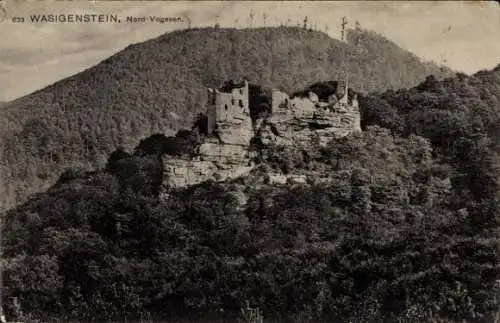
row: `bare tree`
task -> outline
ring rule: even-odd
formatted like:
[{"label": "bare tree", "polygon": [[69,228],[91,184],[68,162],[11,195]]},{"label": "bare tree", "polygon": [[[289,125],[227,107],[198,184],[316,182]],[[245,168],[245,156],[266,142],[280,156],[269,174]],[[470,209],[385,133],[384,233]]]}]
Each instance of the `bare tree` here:
[{"label": "bare tree", "polygon": [[446,66],[447,62],[446,56],[447,55],[443,54],[441,56],[441,63],[439,69],[440,67],[441,72],[444,72],[446,70]]},{"label": "bare tree", "polygon": [[251,10],[250,15],[250,26],[252,29],[253,25],[253,19],[255,15],[253,10]]},{"label": "bare tree", "polygon": [[348,23],[347,18],[345,16],[342,18],[341,29],[341,38],[342,42],[344,40],[345,32],[346,27]]},{"label": "bare tree", "polygon": [[356,21],[355,24],[355,30],[357,31],[361,31],[362,27],[361,29],[361,25],[359,21]]},{"label": "bare tree", "polygon": [[446,56],[445,54],[441,54],[441,62],[444,66],[447,62]]},{"label": "bare tree", "polygon": [[188,29],[191,29],[191,24],[192,22],[189,16],[186,15],[185,18],[187,22],[188,26]]}]

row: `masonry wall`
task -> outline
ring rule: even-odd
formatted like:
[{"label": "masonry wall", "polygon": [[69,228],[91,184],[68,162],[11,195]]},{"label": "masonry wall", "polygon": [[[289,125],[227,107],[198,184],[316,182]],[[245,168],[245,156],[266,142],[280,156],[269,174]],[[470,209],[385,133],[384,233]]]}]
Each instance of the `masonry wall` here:
[{"label": "masonry wall", "polygon": [[290,104],[291,109],[294,110],[297,117],[301,117],[302,115],[306,115],[314,113],[317,110],[313,102],[308,98],[307,98],[296,97],[291,99]]},{"label": "masonry wall", "polygon": [[214,131],[216,124],[216,104],[215,106],[216,98],[216,93],[213,89],[209,88],[207,92],[207,114],[206,112],[207,120],[207,128],[208,134],[210,134]]},{"label": "masonry wall", "polygon": [[277,113],[286,112],[290,107],[290,99],[289,95],[276,89],[272,91],[272,113]]},{"label": "masonry wall", "polygon": [[245,115],[249,115],[249,97],[248,84],[249,83],[245,82],[245,86],[241,88],[237,88],[233,89],[230,93],[216,91],[215,103],[216,115],[216,122],[220,122],[229,121],[235,117],[242,114]]}]

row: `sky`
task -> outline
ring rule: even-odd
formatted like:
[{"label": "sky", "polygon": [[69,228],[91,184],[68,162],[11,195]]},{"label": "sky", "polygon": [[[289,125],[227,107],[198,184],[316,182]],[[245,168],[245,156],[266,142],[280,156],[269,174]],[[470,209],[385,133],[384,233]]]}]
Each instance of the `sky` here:
[{"label": "sky", "polygon": [[[187,19],[182,22],[154,23],[125,23],[126,16],[143,17],[189,17],[192,27],[212,26],[217,22],[223,27],[245,28],[250,24],[250,12],[254,13],[253,26],[263,26],[265,13],[267,26],[290,22],[295,24],[306,16],[321,30],[327,32],[331,37],[340,38],[340,20],[345,15],[349,22],[348,27],[354,27],[354,22],[359,21],[362,28],[374,30],[425,60],[432,60],[440,64],[444,64],[455,70],[470,74],[482,69],[491,69],[500,63],[500,5],[493,1],[486,2],[432,1],[417,2],[353,1],[298,1],[294,2],[250,1],[139,1],[33,1],[0,0],[0,4],[5,9],[3,17],[0,9],[0,101],[9,101],[37,90],[97,64],[132,43],[142,42],[176,29],[183,29],[188,26]],[[29,17],[34,14],[115,14],[122,22],[118,24],[104,23],[83,24],[31,23]],[[13,22],[13,17],[25,17],[25,22]]]}]

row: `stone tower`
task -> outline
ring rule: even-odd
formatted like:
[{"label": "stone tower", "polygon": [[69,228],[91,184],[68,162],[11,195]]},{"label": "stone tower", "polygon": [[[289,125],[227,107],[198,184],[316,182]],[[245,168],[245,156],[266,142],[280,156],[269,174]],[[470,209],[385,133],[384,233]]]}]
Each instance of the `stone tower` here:
[{"label": "stone tower", "polygon": [[241,83],[227,82],[219,89],[208,88],[208,107],[207,112],[208,132],[211,133],[215,130],[215,125],[219,122],[228,122],[235,118],[242,117],[246,118],[250,115],[249,102],[249,86],[248,81],[245,80]]}]

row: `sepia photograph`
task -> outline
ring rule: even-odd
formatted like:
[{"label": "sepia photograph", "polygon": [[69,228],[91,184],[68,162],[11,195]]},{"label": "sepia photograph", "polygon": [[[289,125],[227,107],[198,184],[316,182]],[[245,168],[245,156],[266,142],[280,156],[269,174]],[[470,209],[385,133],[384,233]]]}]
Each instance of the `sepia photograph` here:
[{"label": "sepia photograph", "polygon": [[500,323],[500,3],[496,1],[68,1],[0,0],[0,323]]}]

